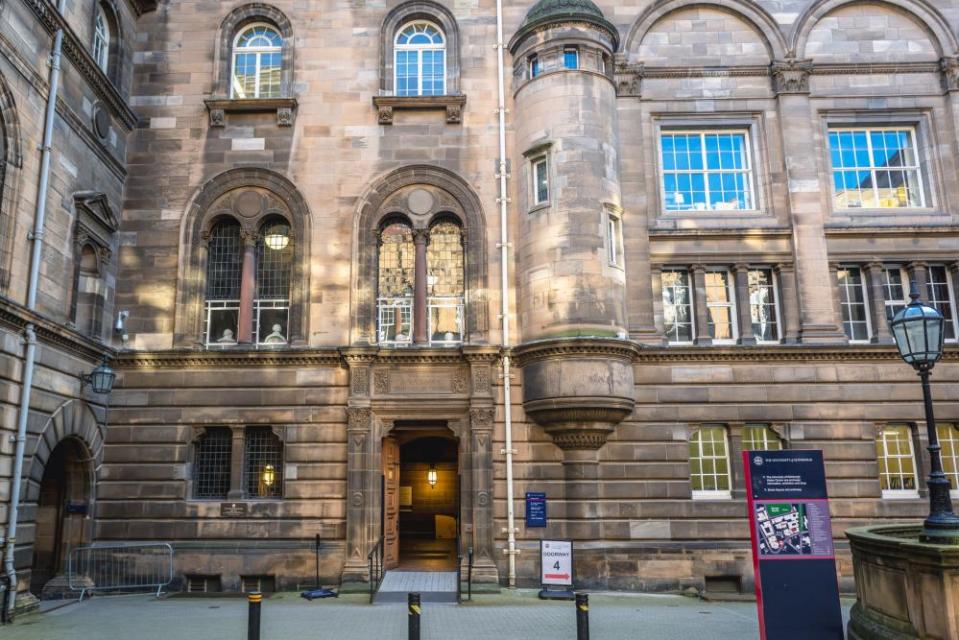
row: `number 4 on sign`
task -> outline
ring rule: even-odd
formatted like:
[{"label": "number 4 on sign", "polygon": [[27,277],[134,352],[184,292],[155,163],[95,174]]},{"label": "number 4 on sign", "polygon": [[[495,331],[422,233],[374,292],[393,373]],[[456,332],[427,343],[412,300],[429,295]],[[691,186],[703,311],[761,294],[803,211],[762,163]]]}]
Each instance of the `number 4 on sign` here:
[{"label": "number 4 on sign", "polygon": [[556,561],[553,566],[553,569],[558,570],[561,568],[560,562],[558,561]]}]

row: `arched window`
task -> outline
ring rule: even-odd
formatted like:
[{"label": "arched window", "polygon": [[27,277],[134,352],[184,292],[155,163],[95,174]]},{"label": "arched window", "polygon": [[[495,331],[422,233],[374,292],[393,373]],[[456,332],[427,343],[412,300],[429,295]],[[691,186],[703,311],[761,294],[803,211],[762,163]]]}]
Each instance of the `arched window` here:
[{"label": "arched window", "polygon": [[394,45],[394,63],[396,96],[434,95],[445,95],[446,59],[446,41],[440,29],[432,23],[424,21],[416,21],[404,25],[397,33]]},{"label": "arched window", "polygon": [[283,40],[278,31],[270,25],[263,23],[256,23],[246,27],[238,33],[233,43],[231,92],[231,96],[238,99],[257,98],[271,98],[280,97],[281,93],[282,52]]},{"label": "arched window", "polygon": [[225,219],[216,223],[210,231],[208,247],[206,281],[205,343],[209,346],[229,346],[237,344],[237,339],[239,326],[240,296],[242,276],[242,241],[240,224],[233,219]]},{"label": "arched window", "polygon": [[281,498],[283,494],[283,450],[281,440],[275,435],[270,427],[246,427],[245,434],[243,476],[243,492],[245,498]]},{"label": "arched window", "polygon": [[110,51],[112,37],[110,20],[103,5],[97,2],[96,9],[92,47],[92,55],[98,66],[105,72],[109,71]]},{"label": "arched window", "polygon": [[727,436],[725,427],[717,425],[715,426],[703,426],[694,433],[689,442],[689,462],[693,498],[730,498],[730,468]]},{"label": "arched window", "polygon": [[193,497],[201,499],[225,499],[229,493],[230,487],[232,448],[232,433],[230,429],[225,427],[213,427],[205,429],[194,444],[194,454],[192,474],[193,486]]},{"label": "arched window", "polygon": [[270,346],[285,345],[288,341],[291,270],[293,257],[293,249],[290,226],[282,217],[268,218],[261,227],[257,242],[256,265],[257,294],[254,311],[255,334],[258,344]]},{"label": "arched window", "polygon": [[378,320],[377,327],[379,343],[387,345],[407,345],[412,343],[413,335],[413,312],[415,273],[415,252],[412,227],[405,222],[393,222],[385,225],[380,233],[378,280]]},{"label": "arched window", "polygon": [[430,343],[434,345],[454,345],[463,342],[464,282],[464,259],[461,227],[455,221],[445,220],[431,226],[427,251],[428,318],[429,326],[428,332]]}]

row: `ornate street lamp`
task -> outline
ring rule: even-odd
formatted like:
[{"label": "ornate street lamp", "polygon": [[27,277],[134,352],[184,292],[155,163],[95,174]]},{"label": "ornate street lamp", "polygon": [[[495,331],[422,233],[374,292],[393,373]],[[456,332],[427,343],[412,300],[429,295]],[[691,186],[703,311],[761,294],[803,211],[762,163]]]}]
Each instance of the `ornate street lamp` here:
[{"label": "ornate street lamp", "polygon": [[924,400],[931,469],[927,482],[930,502],[930,515],[925,519],[920,541],[936,544],[959,544],[959,518],[953,512],[950,494],[950,482],[943,472],[938,437],[935,424],[929,379],[932,368],[942,355],[944,334],[944,318],[936,309],[920,302],[916,283],[912,281],[910,295],[911,302],[890,321],[890,328],[902,359],[917,371],[921,380]]},{"label": "ornate street lamp", "polygon": [[81,386],[89,384],[94,393],[101,394],[108,394],[112,392],[113,386],[116,376],[115,372],[108,366],[105,357],[102,362],[89,374],[83,374],[80,376],[81,380]]}]

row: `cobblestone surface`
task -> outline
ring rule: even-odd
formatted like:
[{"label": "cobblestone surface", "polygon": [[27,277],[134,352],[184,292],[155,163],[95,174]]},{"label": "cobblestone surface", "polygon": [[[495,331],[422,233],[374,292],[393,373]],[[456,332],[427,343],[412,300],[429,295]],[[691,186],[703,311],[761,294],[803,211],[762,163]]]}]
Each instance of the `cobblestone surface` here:
[{"label": "cobblestone surface", "polygon": [[[0,629],[0,636],[6,640],[202,640],[242,640],[246,638],[246,602],[242,599],[155,599],[143,596],[102,597],[46,613],[22,617],[12,626]],[[754,603],[715,603],[677,596],[594,594],[590,598],[591,637],[595,640],[689,640],[740,640],[759,637]],[[460,605],[424,605],[422,640],[560,640],[576,638],[574,604],[565,602],[542,602],[535,597],[535,591],[521,590],[515,594],[474,596],[474,601]],[[364,597],[355,595],[309,603],[293,594],[278,594],[263,601],[262,640],[323,639],[401,640],[407,637],[406,605],[368,605]],[[844,601],[844,616],[851,602]]]}]

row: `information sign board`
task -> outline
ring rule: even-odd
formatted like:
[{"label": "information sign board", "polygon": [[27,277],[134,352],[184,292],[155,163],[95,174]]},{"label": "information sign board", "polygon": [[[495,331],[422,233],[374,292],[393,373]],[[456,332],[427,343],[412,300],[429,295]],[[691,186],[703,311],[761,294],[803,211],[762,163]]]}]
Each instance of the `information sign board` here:
[{"label": "information sign board", "polygon": [[542,528],[547,526],[546,494],[541,492],[527,492],[525,495],[526,504],[525,517],[525,526],[528,528]]},{"label": "information sign board", "polygon": [[831,526],[822,453],[818,450],[785,450],[781,451],[743,451],[743,463],[745,471],[760,632],[762,640],[796,640],[814,638],[842,640],[843,632]]},{"label": "information sign board", "polygon": [[573,583],[572,560],[572,542],[568,540],[541,540],[541,583],[545,586],[558,586],[571,587]]}]

